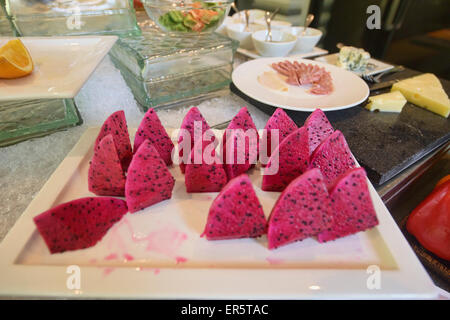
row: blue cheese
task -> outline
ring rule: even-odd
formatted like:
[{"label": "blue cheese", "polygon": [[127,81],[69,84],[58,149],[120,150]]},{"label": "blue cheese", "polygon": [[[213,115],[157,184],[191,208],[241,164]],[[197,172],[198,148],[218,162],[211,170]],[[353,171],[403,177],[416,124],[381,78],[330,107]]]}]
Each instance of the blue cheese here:
[{"label": "blue cheese", "polygon": [[368,62],[370,58],[370,54],[362,49],[349,46],[345,46],[340,49],[337,64],[338,66],[352,71],[363,71],[366,69]]}]

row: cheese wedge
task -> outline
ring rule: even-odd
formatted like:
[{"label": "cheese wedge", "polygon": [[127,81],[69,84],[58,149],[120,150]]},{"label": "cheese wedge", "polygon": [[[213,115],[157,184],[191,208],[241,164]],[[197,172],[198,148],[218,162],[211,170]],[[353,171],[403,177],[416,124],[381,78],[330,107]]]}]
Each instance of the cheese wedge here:
[{"label": "cheese wedge", "polygon": [[395,112],[400,113],[407,101],[400,91],[394,91],[392,92],[369,97],[369,102],[366,106],[367,110],[373,111],[378,110],[382,112]]},{"label": "cheese wedge", "polygon": [[422,107],[447,118],[450,112],[450,101],[439,80],[434,74],[429,73],[399,81],[393,85],[391,91],[400,91],[408,101],[418,106]]}]

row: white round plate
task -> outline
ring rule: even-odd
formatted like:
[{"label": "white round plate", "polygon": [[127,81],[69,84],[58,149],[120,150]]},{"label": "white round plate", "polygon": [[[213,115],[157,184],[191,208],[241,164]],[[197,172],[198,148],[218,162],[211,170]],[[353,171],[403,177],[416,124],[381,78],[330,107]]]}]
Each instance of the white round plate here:
[{"label": "white round plate", "polygon": [[[366,100],[369,94],[369,88],[365,82],[361,78],[349,71],[330,65],[311,60],[291,58],[264,58],[248,61],[238,66],[232,73],[232,80],[235,86],[242,92],[251,98],[265,104],[290,110],[310,112],[317,108],[327,111],[338,110],[348,108],[359,104]],[[306,64],[311,64],[323,67],[330,72],[333,81],[334,89],[332,93],[328,95],[315,95],[307,92],[310,86],[296,86],[288,85],[288,91],[284,92],[270,89],[260,84],[257,79],[257,77],[267,71],[275,71],[271,68],[271,64],[286,60],[302,62]]]}]

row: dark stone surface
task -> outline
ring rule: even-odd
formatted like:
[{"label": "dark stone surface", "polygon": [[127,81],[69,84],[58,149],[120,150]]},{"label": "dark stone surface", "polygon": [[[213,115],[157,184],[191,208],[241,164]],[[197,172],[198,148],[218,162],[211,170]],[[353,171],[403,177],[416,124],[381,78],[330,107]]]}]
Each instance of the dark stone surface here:
[{"label": "dark stone surface", "polygon": [[[328,111],[326,114],[334,128],[342,131],[353,153],[361,165],[366,169],[369,178],[375,186],[382,184],[422,158],[432,151],[450,140],[450,120],[409,103],[407,103],[400,114],[395,113],[371,112],[363,108],[366,102],[360,105],[347,109],[336,111]],[[230,88],[235,93],[264,112],[271,114],[275,111],[274,107],[263,104],[248,97],[231,84]],[[393,79],[403,79],[419,74],[412,70],[406,70],[392,75],[383,77],[382,81]],[[286,110],[289,115],[298,125],[302,126],[309,113]],[[448,95],[450,93],[450,82],[442,79],[441,82]],[[371,92],[372,95],[388,92],[389,88],[381,91]]]}]

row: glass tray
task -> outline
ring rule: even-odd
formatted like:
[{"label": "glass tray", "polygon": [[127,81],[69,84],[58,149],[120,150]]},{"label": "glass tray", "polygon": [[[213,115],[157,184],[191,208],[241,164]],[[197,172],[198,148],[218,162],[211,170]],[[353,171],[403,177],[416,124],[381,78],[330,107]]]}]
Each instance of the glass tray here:
[{"label": "glass tray", "polygon": [[50,100],[28,100],[0,102],[0,147],[9,145],[32,138],[46,135],[63,129],[81,124],[82,121],[73,99],[52,99]]},{"label": "glass tray", "polygon": [[24,36],[78,35],[89,34],[117,35],[121,36],[136,35],[140,34],[140,30],[137,24],[135,13],[132,0],[100,0],[96,1],[86,0],[73,0],[69,1],[49,0],[1,0],[6,2],[6,12],[11,19],[19,35]]},{"label": "glass tray", "polygon": [[4,8],[4,1],[2,0],[0,0],[0,36],[13,36],[15,35],[13,30],[11,24],[10,20],[7,18],[5,9]]},{"label": "glass tray", "polygon": [[128,37],[119,39],[110,52],[111,59],[119,69],[138,102],[142,105],[144,111],[153,106],[153,108],[201,97],[228,86],[231,81],[231,76],[234,54],[238,46],[237,42],[219,34],[215,33],[207,35],[181,36],[168,35],[156,28],[149,27],[143,29],[141,36]]}]

